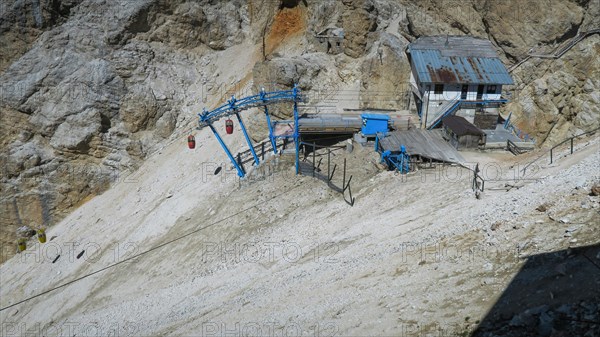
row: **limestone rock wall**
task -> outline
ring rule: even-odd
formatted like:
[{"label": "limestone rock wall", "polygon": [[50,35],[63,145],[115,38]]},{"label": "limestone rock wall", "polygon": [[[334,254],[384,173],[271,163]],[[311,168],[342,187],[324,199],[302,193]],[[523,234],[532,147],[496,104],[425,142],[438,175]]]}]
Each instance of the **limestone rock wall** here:
[{"label": "limestone rock wall", "polygon": [[198,100],[198,89],[213,75],[203,70],[212,52],[241,43],[249,33],[248,5],[243,1],[174,1],[152,0],[128,1],[86,1],[39,1],[16,1],[2,8],[9,8],[0,14],[1,41],[14,48],[2,48],[0,75],[0,184],[0,237],[5,254],[13,251],[15,228],[25,225],[33,228],[51,225],[88,198],[100,193],[124,176],[125,172],[134,170],[155,147],[169,138],[175,128],[189,122],[193,114],[181,114],[181,109]]}]

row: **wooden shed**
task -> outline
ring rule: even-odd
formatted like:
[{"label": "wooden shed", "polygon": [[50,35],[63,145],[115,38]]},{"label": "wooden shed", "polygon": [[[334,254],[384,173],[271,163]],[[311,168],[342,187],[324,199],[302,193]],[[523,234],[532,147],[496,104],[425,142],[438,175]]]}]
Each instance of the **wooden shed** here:
[{"label": "wooden shed", "polygon": [[474,148],[484,148],[486,143],[486,134],[481,130],[461,116],[448,116],[442,119],[444,137],[457,149]]}]

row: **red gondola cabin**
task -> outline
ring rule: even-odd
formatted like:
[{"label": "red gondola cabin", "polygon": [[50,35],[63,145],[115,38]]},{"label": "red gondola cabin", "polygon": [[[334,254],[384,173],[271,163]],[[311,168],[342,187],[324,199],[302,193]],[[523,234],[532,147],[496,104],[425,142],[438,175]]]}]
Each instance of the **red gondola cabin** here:
[{"label": "red gondola cabin", "polygon": [[187,141],[188,139],[188,145],[189,149],[194,149],[195,147],[195,137],[193,135],[189,135]]},{"label": "red gondola cabin", "polygon": [[226,133],[228,134],[232,134],[234,129],[233,126],[233,121],[231,119],[227,119],[225,124],[226,128]]}]

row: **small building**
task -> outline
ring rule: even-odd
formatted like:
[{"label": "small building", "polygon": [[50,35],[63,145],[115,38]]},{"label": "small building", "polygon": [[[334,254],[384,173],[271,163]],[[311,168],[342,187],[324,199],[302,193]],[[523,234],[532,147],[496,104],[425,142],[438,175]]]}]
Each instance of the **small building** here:
[{"label": "small building", "polygon": [[385,114],[371,114],[363,113],[361,115],[362,121],[362,125],[361,132],[363,136],[374,137],[378,133],[385,133],[389,131],[389,126],[390,116]]},{"label": "small building", "polygon": [[344,52],[344,30],[341,28],[333,27],[329,27],[318,33],[314,37],[316,40],[316,44],[318,51],[327,53],[335,55],[340,54]]},{"label": "small building", "polygon": [[481,130],[461,116],[445,116],[442,120],[444,138],[448,140],[452,146],[454,146],[457,150],[468,148],[472,149],[485,147],[486,141],[486,133]]},{"label": "small building", "polygon": [[498,110],[501,104],[507,101],[501,97],[502,85],[512,85],[513,81],[508,71],[498,56],[491,42],[485,39],[468,36],[430,36],[420,38],[408,45],[406,51],[411,64],[410,88],[414,96],[417,112],[421,120],[421,126],[425,128],[433,128],[440,125],[442,118],[449,115],[464,116],[471,124],[476,121],[475,115],[483,115],[483,118],[477,118],[477,122],[481,121],[487,125],[498,114]]}]

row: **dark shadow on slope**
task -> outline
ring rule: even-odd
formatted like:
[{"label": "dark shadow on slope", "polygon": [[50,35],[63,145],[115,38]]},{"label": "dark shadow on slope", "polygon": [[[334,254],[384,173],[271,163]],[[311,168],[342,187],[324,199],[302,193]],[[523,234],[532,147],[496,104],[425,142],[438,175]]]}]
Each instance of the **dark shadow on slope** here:
[{"label": "dark shadow on slope", "polygon": [[530,256],[522,268],[505,290],[499,299],[471,336],[600,336],[600,244],[594,245]]}]

